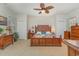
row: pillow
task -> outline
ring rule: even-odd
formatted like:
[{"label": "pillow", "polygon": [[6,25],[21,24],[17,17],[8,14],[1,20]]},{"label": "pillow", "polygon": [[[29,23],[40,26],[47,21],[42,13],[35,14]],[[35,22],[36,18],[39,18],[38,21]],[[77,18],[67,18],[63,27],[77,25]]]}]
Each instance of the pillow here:
[{"label": "pillow", "polygon": [[41,34],[46,34],[46,32],[41,32]]},{"label": "pillow", "polygon": [[41,32],[38,32],[35,34],[40,35],[41,35]]},{"label": "pillow", "polygon": [[51,32],[46,32],[46,34],[51,34]]}]

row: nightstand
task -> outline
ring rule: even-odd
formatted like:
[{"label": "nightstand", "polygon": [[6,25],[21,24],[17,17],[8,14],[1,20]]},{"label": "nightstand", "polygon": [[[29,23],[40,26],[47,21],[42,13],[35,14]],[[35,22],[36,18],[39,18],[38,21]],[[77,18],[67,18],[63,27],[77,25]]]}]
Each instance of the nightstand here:
[{"label": "nightstand", "polygon": [[32,39],[31,38],[34,34],[35,33],[29,32],[28,33],[28,39]]},{"label": "nightstand", "polygon": [[64,31],[64,39],[70,39],[70,31]]}]

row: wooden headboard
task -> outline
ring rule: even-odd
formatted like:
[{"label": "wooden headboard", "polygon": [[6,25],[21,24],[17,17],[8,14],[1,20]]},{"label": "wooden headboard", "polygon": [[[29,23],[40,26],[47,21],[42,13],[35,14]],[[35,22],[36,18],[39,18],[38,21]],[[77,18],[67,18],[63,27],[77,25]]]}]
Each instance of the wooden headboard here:
[{"label": "wooden headboard", "polygon": [[35,32],[41,31],[39,32],[47,32],[47,31],[51,32],[51,26],[47,25],[38,25],[36,26],[35,27]]}]

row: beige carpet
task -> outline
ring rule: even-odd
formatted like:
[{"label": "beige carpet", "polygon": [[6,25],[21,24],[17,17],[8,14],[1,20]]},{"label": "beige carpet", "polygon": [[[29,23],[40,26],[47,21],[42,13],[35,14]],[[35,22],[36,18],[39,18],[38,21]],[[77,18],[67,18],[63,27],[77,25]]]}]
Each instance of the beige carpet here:
[{"label": "beige carpet", "polygon": [[62,47],[55,47],[51,46],[53,47],[47,47],[49,46],[45,47],[44,46],[42,47],[43,46],[39,47],[30,47],[30,40],[19,40],[12,45],[10,45],[3,50],[0,49],[0,57],[1,55],[4,56],[67,56],[67,46],[63,44],[62,43]]}]

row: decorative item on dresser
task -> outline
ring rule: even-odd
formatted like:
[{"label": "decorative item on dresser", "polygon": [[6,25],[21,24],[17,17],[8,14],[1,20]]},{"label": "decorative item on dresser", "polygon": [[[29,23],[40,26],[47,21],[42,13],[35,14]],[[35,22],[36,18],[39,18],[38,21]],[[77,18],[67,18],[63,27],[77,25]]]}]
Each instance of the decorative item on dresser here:
[{"label": "decorative item on dresser", "polygon": [[0,48],[3,49],[7,46],[11,44],[13,44],[14,41],[13,36],[14,35],[3,35],[5,36],[0,36]]},{"label": "decorative item on dresser", "polygon": [[70,31],[64,31],[64,39],[70,39]]},{"label": "decorative item on dresser", "polygon": [[79,40],[79,25],[77,23],[75,26],[71,26],[70,38],[71,39],[75,40],[73,39],[78,40]]}]

